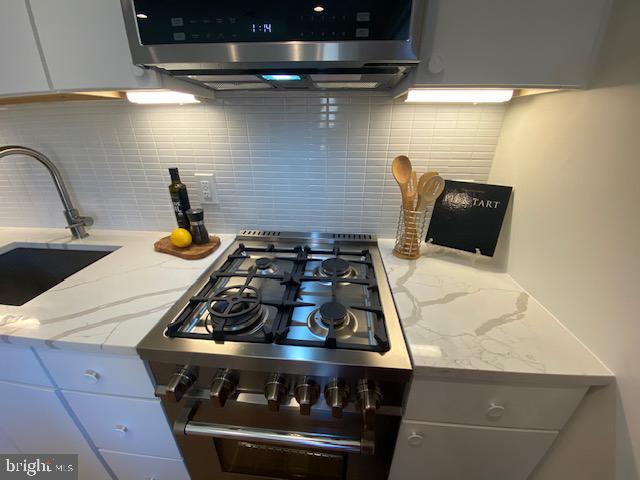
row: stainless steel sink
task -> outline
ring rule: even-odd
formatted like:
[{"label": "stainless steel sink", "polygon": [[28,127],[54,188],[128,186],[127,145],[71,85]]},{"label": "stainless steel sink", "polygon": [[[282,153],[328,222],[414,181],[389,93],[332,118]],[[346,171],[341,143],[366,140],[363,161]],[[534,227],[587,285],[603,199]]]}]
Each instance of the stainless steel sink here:
[{"label": "stainless steel sink", "polygon": [[65,279],[113,252],[118,247],[95,247],[77,246],[42,244],[13,244],[3,249],[4,253],[0,252],[0,304],[18,306],[22,305],[55,286]]}]

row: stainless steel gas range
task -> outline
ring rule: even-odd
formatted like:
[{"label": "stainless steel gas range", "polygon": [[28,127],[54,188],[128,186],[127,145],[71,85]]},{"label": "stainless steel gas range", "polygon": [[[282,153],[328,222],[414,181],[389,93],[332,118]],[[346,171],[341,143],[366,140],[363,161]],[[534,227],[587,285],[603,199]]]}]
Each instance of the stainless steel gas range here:
[{"label": "stainless steel gas range", "polygon": [[141,357],[148,361],[157,384],[157,390],[193,479],[316,479],[387,478],[411,371],[411,364],[375,238],[371,235],[317,234],[253,231],[242,231],[227,251],[205,273],[138,346]]}]

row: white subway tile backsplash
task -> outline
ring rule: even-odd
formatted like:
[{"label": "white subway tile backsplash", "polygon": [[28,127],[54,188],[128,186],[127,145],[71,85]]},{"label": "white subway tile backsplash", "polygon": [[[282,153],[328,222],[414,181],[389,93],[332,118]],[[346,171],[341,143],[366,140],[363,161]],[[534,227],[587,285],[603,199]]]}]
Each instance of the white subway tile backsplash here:
[{"label": "white subway tile backsplash", "polygon": [[[43,151],[60,167],[83,213],[96,217],[96,228],[145,229],[171,230],[175,224],[167,193],[168,167],[177,166],[190,191],[192,205],[201,204],[193,173],[210,172],[215,174],[219,205],[204,205],[208,225],[213,232],[233,232],[241,228],[255,228],[375,233],[393,235],[401,197],[390,172],[390,162],[398,154],[408,154],[417,170],[437,169],[444,177],[487,181],[506,106],[502,105],[422,105],[398,103],[382,95],[314,93],[227,94],[208,104],[177,106],[143,106],[111,101],[20,105],[0,109],[0,144],[20,144]],[[0,226],[61,226],[65,224],[57,195],[45,169],[30,160],[11,157],[0,160]]]}]

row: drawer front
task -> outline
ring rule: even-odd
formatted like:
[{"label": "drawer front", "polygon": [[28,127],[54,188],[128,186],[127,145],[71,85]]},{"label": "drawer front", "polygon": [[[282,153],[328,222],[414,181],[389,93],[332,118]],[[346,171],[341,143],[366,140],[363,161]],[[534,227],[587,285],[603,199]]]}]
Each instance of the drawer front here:
[{"label": "drawer front", "polygon": [[53,386],[45,371],[38,360],[32,349],[26,346],[18,346],[2,344],[0,347],[0,365],[3,365],[0,369],[0,380],[44,386]]},{"label": "drawer front", "polygon": [[405,418],[411,420],[522,428],[560,430],[575,410],[586,392],[587,387],[555,387],[516,385],[505,385],[494,383],[475,383],[459,381],[442,381],[414,378],[411,388]]},{"label": "drawer front", "polygon": [[100,450],[103,457],[109,465],[119,480],[189,480],[189,475],[184,465],[182,460],[171,459],[156,457],[136,455],[125,453],[106,450]]},{"label": "drawer front", "polygon": [[558,431],[547,431],[456,425],[402,421],[392,463],[389,479],[394,480],[526,480],[555,440]]},{"label": "drawer front", "polygon": [[0,427],[0,452],[3,454],[15,454],[20,453],[17,447],[4,431]]},{"label": "drawer front", "polygon": [[85,393],[62,391],[65,397],[89,434],[96,446],[103,449],[176,459],[181,457],[171,430],[159,400],[153,400],[100,395]]},{"label": "drawer front", "polygon": [[[79,455],[79,479],[108,480],[109,476],[94,452],[90,447],[78,426],[69,414],[54,388],[0,382],[0,427],[5,436],[4,440],[0,439],[0,453],[12,452],[11,445],[22,454],[41,454],[46,453],[73,454]],[[0,478],[27,478],[19,475],[0,475]],[[3,451],[2,442],[9,442],[9,451]],[[37,474],[33,478],[48,478],[46,474]],[[4,471],[4,464],[0,469]]]},{"label": "drawer front", "polygon": [[149,374],[142,360],[134,356],[126,356],[95,354],[76,352],[63,352],[48,350],[37,350],[39,354],[57,385],[64,389],[107,394],[154,398],[154,386]]}]

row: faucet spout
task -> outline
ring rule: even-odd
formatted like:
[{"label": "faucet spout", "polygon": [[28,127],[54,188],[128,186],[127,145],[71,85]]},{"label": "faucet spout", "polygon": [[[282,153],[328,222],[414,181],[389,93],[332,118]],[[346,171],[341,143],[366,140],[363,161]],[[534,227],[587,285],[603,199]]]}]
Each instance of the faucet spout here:
[{"label": "faucet spout", "polygon": [[74,238],[83,238],[89,236],[85,227],[93,225],[93,219],[89,217],[80,216],[78,211],[75,207],[67,189],[62,174],[53,162],[42,153],[30,148],[22,146],[7,145],[0,147],[0,158],[12,155],[23,155],[28,156],[38,161],[47,168],[53,180],[64,208],[64,214],[68,224],[67,228],[69,228]]}]

